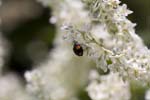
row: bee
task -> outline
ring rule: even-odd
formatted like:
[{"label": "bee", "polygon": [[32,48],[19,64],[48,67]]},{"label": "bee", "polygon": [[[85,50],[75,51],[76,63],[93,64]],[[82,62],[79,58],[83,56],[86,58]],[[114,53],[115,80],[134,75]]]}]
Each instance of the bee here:
[{"label": "bee", "polygon": [[78,56],[83,56],[83,49],[81,45],[79,43],[75,42],[73,46],[73,49],[74,53]]}]

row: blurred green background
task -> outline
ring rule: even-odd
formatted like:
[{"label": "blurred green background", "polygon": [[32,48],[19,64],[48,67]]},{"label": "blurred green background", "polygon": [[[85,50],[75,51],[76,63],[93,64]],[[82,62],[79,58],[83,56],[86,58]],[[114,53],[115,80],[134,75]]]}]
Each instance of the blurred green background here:
[{"label": "blurred green background", "polygon": [[[53,25],[49,23],[49,19],[51,15],[50,12],[51,12],[49,8],[44,7],[39,3],[36,2],[36,0],[2,0],[3,3],[0,9],[0,15],[2,19],[2,26],[3,35],[8,41],[10,45],[10,52],[8,58],[7,56],[7,61],[4,68],[4,73],[11,71],[17,72],[19,75],[23,76],[23,75],[26,70],[30,70],[34,67],[32,66],[35,65],[40,62],[45,61],[50,51],[54,46],[52,42],[55,36],[55,25]],[[143,39],[145,44],[149,47],[150,47],[150,0],[143,0],[145,1],[139,0],[122,0],[122,2],[127,4],[129,9],[130,9],[135,12],[128,17],[133,21],[131,22],[137,23],[136,29],[136,33],[140,35]]]}]

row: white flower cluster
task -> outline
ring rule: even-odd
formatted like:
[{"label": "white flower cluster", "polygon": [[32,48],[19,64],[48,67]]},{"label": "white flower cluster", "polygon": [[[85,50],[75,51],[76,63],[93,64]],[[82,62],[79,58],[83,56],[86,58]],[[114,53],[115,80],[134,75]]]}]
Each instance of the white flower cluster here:
[{"label": "white flower cluster", "polygon": [[33,98],[24,90],[24,88],[20,83],[19,77],[18,79],[14,74],[7,74],[9,75],[1,76],[0,79],[0,100],[37,100]]},{"label": "white flower cluster", "polygon": [[49,0],[47,3],[47,0],[40,1],[45,4],[50,5],[53,11],[52,10],[53,17],[49,19],[51,23],[56,24],[57,32],[56,37],[54,41],[55,47],[51,52],[47,61],[37,66],[40,66],[38,67],[32,71],[25,74],[26,79],[28,83],[27,85],[27,89],[30,93],[31,94],[36,97],[36,100],[78,100],[78,91],[85,86],[88,80],[88,73],[91,65],[92,66],[93,66],[89,60],[83,57],[82,58],[74,56],[72,51],[72,47],[68,46],[71,44],[63,40],[63,36],[65,33],[60,30],[60,26],[64,23],[62,22],[71,23],[79,23],[83,22],[82,18],[86,18],[87,14],[87,13],[83,11],[83,5],[81,1],[79,0],[61,0],[63,1],[57,0]]},{"label": "white flower cluster", "polygon": [[[78,68],[77,65],[70,65],[77,63],[79,59],[77,61],[77,59],[73,61],[69,64],[68,64],[70,60],[67,61],[63,60],[64,58],[59,59],[62,61],[57,61],[56,63],[56,59],[52,58],[53,60],[46,63],[42,63],[44,64],[39,67],[44,67],[35,70],[31,72],[27,72],[25,75],[26,78],[28,83],[27,88],[30,94],[37,98],[35,99],[38,100],[72,100],[77,99],[76,94],[80,88],[81,88],[86,84],[87,80],[88,70],[84,72],[82,72],[82,70],[89,66],[86,66],[82,63],[81,62]],[[89,64],[88,62],[81,60],[82,61],[88,64]],[[83,67],[84,68],[79,68],[79,67]],[[57,56],[61,54],[59,52],[59,54]],[[65,62],[60,62],[63,61]],[[60,55],[59,57],[61,57]]]},{"label": "white flower cluster", "polygon": [[[132,80],[136,81],[141,82],[145,85],[150,83],[149,76],[150,78],[149,67],[149,51],[143,44],[141,39],[135,34],[134,30],[135,24],[134,24],[126,18],[128,14],[132,13],[132,11],[128,10],[126,4],[120,5],[120,0],[55,0],[37,0],[43,3],[43,5],[51,7],[53,16],[50,18],[50,22],[56,25],[57,29],[57,34],[54,43],[56,46],[50,54],[48,61],[41,64],[34,70],[25,74],[26,79],[28,83],[27,88],[30,93],[36,97],[36,100],[79,100],[77,95],[79,90],[84,87],[88,83],[87,79],[90,66],[95,66],[88,60],[86,56],[88,56],[93,59],[96,63],[98,68],[97,69],[101,68],[105,72],[110,71],[109,75],[100,76],[98,72],[93,72],[90,76],[90,83],[87,88],[87,91],[92,100],[130,100],[130,87],[127,80]],[[83,57],[77,57],[73,55],[72,45],[78,42],[83,49]],[[64,24],[62,28],[66,30],[61,32],[60,25]],[[63,41],[62,37],[69,42]]]},{"label": "white flower cluster", "polygon": [[[94,61],[96,61],[97,66],[102,69],[103,69],[105,73],[108,69],[112,72],[118,72],[123,78],[124,79],[135,80],[143,82],[144,85],[150,83],[150,80],[147,78],[150,77],[150,52],[147,47],[143,45],[142,41],[135,33],[134,26],[136,25],[134,24],[125,17],[133,11],[128,10],[126,5],[125,4],[121,5],[119,0],[84,0],[82,1],[86,4],[90,11],[89,13],[91,21],[92,22],[82,24],[82,27],[76,24],[65,26],[65,29],[67,33],[65,36],[67,40],[72,40],[72,42],[76,41],[77,42],[83,46],[84,50],[90,58],[94,59]],[[83,26],[91,26],[89,27],[83,28]],[[100,28],[102,30],[104,31],[100,31]]]},{"label": "white flower cluster", "polygon": [[123,81],[122,78],[120,78],[118,74],[114,74],[112,73],[107,75],[101,76],[100,77],[98,73],[96,72],[98,71],[93,70],[92,72],[91,70],[90,76],[91,82],[87,88],[87,90],[89,94],[89,95],[92,99],[93,100],[130,100],[130,90],[129,85],[128,83]]}]

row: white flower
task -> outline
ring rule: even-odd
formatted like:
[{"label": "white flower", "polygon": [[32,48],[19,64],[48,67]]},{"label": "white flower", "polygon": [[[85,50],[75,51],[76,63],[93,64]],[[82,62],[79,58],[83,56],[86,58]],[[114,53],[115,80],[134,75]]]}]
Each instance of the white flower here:
[{"label": "white flower", "polygon": [[[51,56],[51,58],[49,58],[47,62],[41,64],[39,66],[41,67],[30,72],[26,72],[25,76],[28,83],[27,88],[27,89],[29,92],[31,94],[36,97],[37,100],[72,100],[73,98],[77,98],[76,95],[77,91],[85,85],[87,81],[87,77],[89,68],[91,64],[90,64],[89,60],[85,59],[82,60],[78,58],[74,57],[70,54],[72,52],[68,52],[68,48],[64,49],[64,46],[60,47],[59,47],[54,50]],[[63,47],[64,51],[62,53],[62,49]]]},{"label": "white flower", "polygon": [[[98,68],[97,69],[101,68],[105,73],[110,69],[110,74],[105,76],[101,76],[93,71],[90,77],[90,83],[87,89],[90,97],[94,100],[130,100],[130,91],[128,81],[132,80],[135,81],[141,82],[145,85],[149,84],[150,70],[149,65],[150,53],[148,49],[144,46],[142,41],[139,36],[135,34],[134,24],[126,18],[128,14],[132,13],[132,11],[128,10],[125,4],[121,5],[119,0],[82,0],[83,4],[80,0],[48,0],[41,0],[42,2],[51,7],[53,16],[50,20],[51,22],[56,24],[57,30],[58,33],[54,42],[56,48],[51,53],[48,61],[38,66],[42,66],[26,74],[26,76],[28,83],[29,91],[36,96],[38,96],[37,100],[50,100],[67,100],[78,99],[76,96],[77,92],[80,88],[86,84],[87,80],[87,74],[89,70],[90,63],[86,56],[90,57],[95,61]],[[77,42],[82,46],[84,54],[83,57],[77,58],[73,55],[72,45]],[[65,31],[61,31],[60,27],[62,24]],[[69,42],[70,43],[66,43],[62,39],[62,37]],[[113,73],[118,73],[116,74],[112,74]]]},{"label": "white flower", "polygon": [[28,94],[24,89],[24,87],[22,87],[22,85],[19,79],[13,74],[9,74],[7,75],[2,77],[1,75],[0,80],[0,89],[1,87],[0,92],[0,100],[37,100],[33,98],[29,95]]},{"label": "white flower", "polygon": [[[111,74],[102,76],[96,79],[92,80],[88,87],[87,88],[88,93],[92,100],[130,100],[130,88],[128,83],[123,81],[122,78],[120,78],[118,74],[114,74],[112,72]],[[93,75],[93,72],[92,73]]]},{"label": "white flower", "polygon": [[[38,65],[37,69],[35,69],[32,71],[25,74],[26,79],[28,83],[27,85],[27,89],[31,95],[33,95],[38,100],[77,100],[78,96],[77,95],[79,90],[83,88],[87,82],[87,77],[89,69],[90,71],[91,62],[86,57],[82,57],[82,59],[73,54],[73,47],[69,45],[72,44],[73,46],[73,41],[69,42],[71,43],[65,43],[67,42],[63,40],[63,35],[65,34],[71,38],[70,40],[72,40],[72,38],[76,38],[75,36],[71,35],[70,36],[64,32],[60,31],[60,26],[65,22],[66,24],[71,23],[69,24],[73,24],[77,23],[80,24],[84,22],[83,18],[86,18],[88,14],[87,13],[84,9],[83,3],[79,0],[61,0],[63,1],[57,0],[49,0],[49,4],[46,5],[50,5],[52,9],[52,13],[54,17],[54,19],[50,19],[50,21],[55,23],[56,24],[57,32],[56,37],[54,41],[55,48],[51,51],[49,55],[48,60]],[[67,29],[69,27],[69,29],[72,27],[67,26],[68,27],[65,26],[61,28],[63,28]],[[85,41],[84,40],[81,36],[76,35],[78,38],[81,37],[81,40]],[[48,2],[44,0],[41,2],[45,3],[43,1]],[[88,18],[87,21],[88,23]],[[87,29],[88,25],[86,28]]]},{"label": "white flower", "polygon": [[118,0],[102,0],[102,2],[104,2],[106,4],[114,7],[118,5],[119,3],[120,5],[120,1]]},{"label": "white flower", "polygon": [[[142,40],[135,33],[135,24],[134,24],[126,18],[128,14],[132,13],[132,11],[128,10],[126,5],[124,3],[122,6],[118,0],[83,0],[89,10],[90,10],[89,15],[93,15],[92,16],[88,16],[91,21],[85,25],[89,24],[87,25],[91,26],[91,28],[87,30],[82,28],[85,24],[85,23],[78,25],[80,24],[75,23],[71,25],[66,29],[67,35],[66,39],[79,42],[80,44],[84,46],[84,51],[87,52],[87,56],[88,56],[94,60],[99,68],[103,69],[105,73],[108,69],[112,72],[118,72],[123,79],[136,80],[140,82],[143,82],[144,85],[150,83],[150,80],[147,78],[150,74],[149,65],[150,67],[150,60],[149,62],[150,56],[150,52],[147,47],[144,46]],[[101,33],[107,34],[105,36],[101,35]],[[100,29],[104,31],[102,31],[98,30]],[[92,20],[95,19],[97,20]],[[97,22],[96,24],[94,23]],[[100,27],[102,26],[103,28]]]}]

